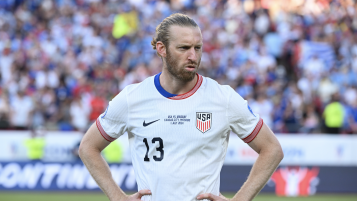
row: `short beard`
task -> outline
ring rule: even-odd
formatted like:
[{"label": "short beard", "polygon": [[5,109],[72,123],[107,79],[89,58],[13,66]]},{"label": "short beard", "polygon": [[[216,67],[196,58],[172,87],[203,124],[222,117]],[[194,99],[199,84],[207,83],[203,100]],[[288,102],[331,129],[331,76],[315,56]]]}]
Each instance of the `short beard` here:
[{"label": "short beard", "polygon": [[171,55],[169,50],[167,50],[167,55],[166,60],[165,58],[167,68],[170,74],[179,80],[186,82],[190,81],[194,79],[197,71],[200,64],[200,60],[197,64],[195,63],[192,64],[196,64],[197,67],[196,70],[191,72],[179,67],[178,64],[177,60],[174,59]]}]

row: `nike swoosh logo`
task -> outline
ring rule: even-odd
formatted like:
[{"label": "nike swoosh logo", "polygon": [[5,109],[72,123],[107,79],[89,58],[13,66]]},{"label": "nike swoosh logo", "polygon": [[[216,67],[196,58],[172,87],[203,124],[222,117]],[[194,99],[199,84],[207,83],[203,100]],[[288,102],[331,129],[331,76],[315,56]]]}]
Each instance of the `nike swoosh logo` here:
[{"label": "nike swoosh logo", "polygon": [[160,119],[147,123],[146,124],[144,119],[143,126],[145,127],[160,120]]}]

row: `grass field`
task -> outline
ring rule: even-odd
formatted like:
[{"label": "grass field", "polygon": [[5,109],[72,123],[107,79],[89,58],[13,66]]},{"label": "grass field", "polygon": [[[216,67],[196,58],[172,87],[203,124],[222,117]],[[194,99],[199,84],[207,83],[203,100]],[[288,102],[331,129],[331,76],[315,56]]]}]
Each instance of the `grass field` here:
[{"label": "grass field", "polygon": [[[107,197],[101,193],[93,193],[63,192],[59,193],[49,192],[44,193],[32,192],[0,192],[0,200],[3,201],[108,201]],[[254,201],[357,201],[357,195],[347,195],[343,194],[339,195],[333,194],[317,195],[309,197],[295,197],[291,198],[281,197],[277,197],[271,194],[259,194]],[[227,197],[234,196],[231,194],[223,194]]]}]

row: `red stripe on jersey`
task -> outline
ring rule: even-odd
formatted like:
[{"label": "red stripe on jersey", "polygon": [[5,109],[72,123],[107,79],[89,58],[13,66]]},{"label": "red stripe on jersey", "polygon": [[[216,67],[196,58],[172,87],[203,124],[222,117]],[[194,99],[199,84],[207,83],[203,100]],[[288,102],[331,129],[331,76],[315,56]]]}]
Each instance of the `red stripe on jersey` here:
[{"label": "red stripe on jersey", "polygon": [[106,133],[101,125],[100,121],[99,120],[98,118],[96,121],[96,125],[98,129],[100,132],[100,133],[103,137],[105,139],[110,142],[114,141],[116,138],[113,138]]},{"label": "red stripe on jersey", "polygon": [[179,95],[172,97],[168,98],[170,99],[175,100],[180,100],[185,99],[191,96],[198,90],[201,85],[203,81],[203,77],[200,75],[196,73],[198,77],[197,81],[194,87],[188,92],[184,94]]},{"label": "red stripe on jersey", "polygon": [[249,135],[245,138],[242,140],[246,143],[248,143],[252,141],[257,135],[261,129],[263,125],[263,120],[261,117],[257,124],[255,128],[250,135]]}]

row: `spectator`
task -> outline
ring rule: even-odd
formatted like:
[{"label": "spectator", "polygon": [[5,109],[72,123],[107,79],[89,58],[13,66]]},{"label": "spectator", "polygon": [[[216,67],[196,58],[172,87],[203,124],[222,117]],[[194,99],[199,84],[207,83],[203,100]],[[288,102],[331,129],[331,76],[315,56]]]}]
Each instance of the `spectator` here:
[{"label": "spectator", "polygon": [[33,161],[37,161],[42,159],[44,154],[45,139],[41,136],[38,135],[36,130],[31,130],[31,137],[25,141],[25,145],[27,149],[27,154],[29,159]]},{"label": "spectator", "polygon": [[74,126],[76,130],[84,132],[85,131],[88,129],[89,121],[89,117],[90,109],[88,105],[87,106],[83,100],[82,100],[80,95],[78,95],[74,97],[74,99],[71,104],[70,108],[71,122],[73,126]]},{"label": "spectator", "polygon": [[247,98],[248,96],[253,95],[253,89],[252,84],[256,81],[251,76],[247,76],[249,77],[244,78],[243,84],[236,89],[237,93],[241,95],[243,98]]},{"label": "spectator", "polygon": [[332,83],[329,77],[325,76],[321,81],[318,87],[318,92],[319,96],[324,104],[327,104],[330,100],[330,99],[333,95],[334,94],[338,91],[338,86],[336,84]]},{"label": "spectator", "polygon": [[10,106],[9,102],[8,97],[5,91],[1,91],[0,104],[0,129],[8,129],[10,126],[10,124],[8,120],[9,118]]},{"label": "spectator", "polygon": [[272,117],[273,109],[273,105],[271,101],[267,99],[265,94],[258,94],[257,100],[255,102],[251,103],[250,108],[251,106],[252,111],[260,115],[260,116],[264,121],[264,123],[268,125],[270,127],[272,127],[273,123]]},{"label": "spectator", "polygon": [[11,68],[14,61],[13,54],[12,56],[11,51],[9,45],[10,44],[6,44],[6,46],[3,50],[1,55],[0,56],[0,66],[1,78],[2,84],[5,84],[9,82],[11,78],[12,74],[11,73]]},{"label": "spectator", "polygon": [[304,110],[302,123],[302,127],[300,131],[300,132],[305,133],[314,133],[319,131],[319,121],[320,121],[317,113],[313,105],[307,105],[305,110]]},{"label": "spectator", "polygon": [[64,131],[69,131],[74,130],[74,129],[71,123],[71,110],[70,112],[71,102],[72,100],[68,98],[60,102],[60,106],[58,106],[62,109],[57,113],[56,119],[58,127],[59,130]]},{"label": "spectator", "polygon": [[16,129],[17,130],[22,130],[29,129],[32,122],[32,114],[34,107],[33,101],[32,101],[31,97],[27,96],[23,91],[19,91],[16,97],[14,97],[11,101],[10,110],[10,120],[12,128]]},{"label": "spectator", "polygon": [[319,79],[324,71],[324,64],[320,58],[316,55],[313,55],[313,57],[307,61],[303,68],[303,72],[308,76],[309,75],[313,76],[315,79]]},{"label": "spectator", "polygon": [[269,54],[275,57],[276,58],[280,58],[282,53],[283,40],[276,32],[272,31],[268,33],[264,36],[263,42],[264,40],[264,44],[267,49],[268,54]]},{"label": "spectator", "polygon": [[44,111],[45,109],[43,108],[41,103],[37,100],[36,100],[34,104],[35,105],[34,107],[32,119],[32,128],[35,129],[45,126],[45,122]]},{"label": "spectator", "polygon": [[350,126],[351,131],[353,134],[357,134],[357,97],[355,100],[348,109],[348,114],[347,116],[348,122]]},{"label": "spectator", "polygon": [[262,35],[266,34],[269,28],[270,24],[269,18],[263,10],[259,10],[258,13],[258,15],[255,21],[254,27],[256,32],[261,35]]},{"label": "spectator", "polygon": [[258,57],[256,62],[258,67],[259,71],[264,72],[268,72],[266,71],[270,68],[274,68],[276,65],[276,59],[272,56],[268,54],[265,48],[266,47],[264,47],[260,49],[260,53]]},{"label": "spectator", "polygon": [[285,127],[286,132],[289,133],[296,133],[298,132],[300,127],[299,120],[297,116],[296,111],[293,107],[290,101],[289,101],[287,106],[285,109],[284,113],[283,120]]},{"label": "spectator", "polygon": [[90,122],[94,122],[98,117],[101,113],[102,114],[105,109],[107,105],[107,101],[103,98],[103,91],[99,91],[99,89],[97,89],[95,93],[93,98],[92,98],[90,102],[90,106],[91,112],[90,110],[89,120]]},{"label": "spectator", "polygon": [[351,86],[347,88],[344,94],[344,99],[348,105],[354,106],[357,99],[357,89],[356,89],[357,87],[353,87]]},{"label": "spectator", "polygon": [[326,107],[323,113],[323,115],[325,126],[325,132],[331,134],[339,134],[340,132],[340,128],[342,127],[344,118],[344,110],[343,106],[339,101],[339,95],[340,94],[336,93],[332,95],[331,101]]}]

